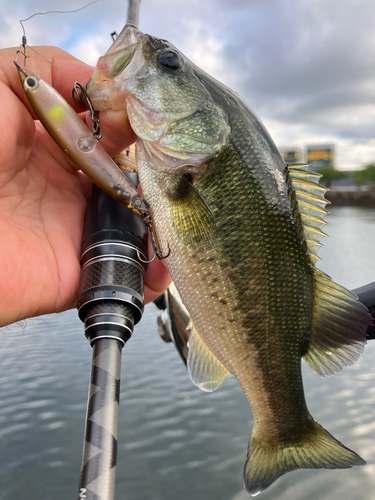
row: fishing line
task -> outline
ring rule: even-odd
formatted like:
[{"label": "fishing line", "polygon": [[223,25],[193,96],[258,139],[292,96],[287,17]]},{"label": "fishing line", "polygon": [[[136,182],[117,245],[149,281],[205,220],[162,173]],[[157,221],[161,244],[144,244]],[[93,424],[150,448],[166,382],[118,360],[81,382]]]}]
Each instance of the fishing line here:
[{"label": "fishing line", "polygon": [[79,8],[74,10],[62,11],[56,10],[52,11],[42,12],[35,13],[27,18],[19,21],[22,27],[23,31],[23,37],[26,39],[25,29],[23,23],[34,17],[38,15],[43,15],[57,13],[63,14],[70,13],[74,13],[82,10],[91,5],[96,3],[100,1],[101,0],[95,0]]},{"label": "fishing line", "polygon": [[19,21],[22,27],[23,33],[21,45],[23,48],[23,53],[20,49],[17,54],[17,60],[18,58],[18,53],[22,53],[26,60],[27,57],[26,52],[26,46],[32,50],[49,63],[56,68],[54,64],[37,51],[31,47],[27,44],[27,40],[25,28],[23,23],[38,15],[44,15],[56,13],[63,14],[73,13],[78,12],[100,1],[101,0],[95,0],[79,8],[74,10],[62,11],[57,10],[42,12],[38,12],[33,14],[27,18],[20,20]]},{"label": "fishing line", "polygon": [[[57,67],[50,61],[35,49],[25,43],[25,45],[22,44],[22,48],[23,46],[25,50],[26,46],[27,47],[33,51],[35,53],[42,58],[47,62],[53,66],[53,67],[57,69]],[[22,53],[22,54],[25,58],[29,57],[25,52],[21,52],[20,50],[17,52]],[[23,36],[22,38],[24,38]]]}]

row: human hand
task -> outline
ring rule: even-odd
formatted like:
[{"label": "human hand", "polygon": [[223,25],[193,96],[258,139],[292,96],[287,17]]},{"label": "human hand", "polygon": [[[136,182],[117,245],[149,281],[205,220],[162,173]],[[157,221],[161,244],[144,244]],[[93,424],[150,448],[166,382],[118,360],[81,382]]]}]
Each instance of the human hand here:
[{"label": "human hand", "polygon": [[[1,110],[0,133],[0,253],[1,264],[0,299],[0,326],[37,315],[62,311],[76,306],[80,273],[79,259],[86,202],[91,192],[91,182],[73,166],[33,115],[23,91],[13,62],[17,49],[2,49],[0,53],[0,102]],[[71,92],[74,80],[85,84],[94,70],[62,50],[51,47],[39,47],[38,51],[56,66],[55,68],[35,53],[27,61],[27,67],[56,88],[67,101],[72,104]],[[135,138],[125,113],[106,112],[101,121],[102,139],[101,143],[112,157],[133,142]],[[149,302],[162,293],[171,280],[162,262],[155,260],[148,268],[145,279],[145,303]]]}]

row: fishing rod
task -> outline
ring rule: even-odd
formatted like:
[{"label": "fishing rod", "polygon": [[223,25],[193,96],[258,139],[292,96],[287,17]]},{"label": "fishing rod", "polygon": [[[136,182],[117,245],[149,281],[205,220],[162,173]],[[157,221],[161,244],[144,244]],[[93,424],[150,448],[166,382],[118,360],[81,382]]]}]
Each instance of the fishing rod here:
[{"label": "fishing rod", "polygon": [[128,7],[127,20],[126,24],[131,24],[137,27],[138,27],[139,23],[139,15],[140,1],[142,0],[128,0]]},{"label": "fishing rod", "polygon": [[[143,290],[144,284],[144,276],[147,264],[147,240],[149,231],[143,219],[116,201],[94,184],[86,212],[81,259],[82,269],[78,305],[79,318],[83,321],[85,335],[93,349],[86,416],[82,464],[79,486],[79,500],[114,500],[117,457],[117,437],[119,406],[122,348],[132,335],[134,326],[141,320],[144,308]],[[129,0],[127,24],[138,25],[140,0]],[[137,174],[125,174],[135,187],[139,184]]]},{"label": "fishing rod", "polygon": [[[117,201],[100,189],[94,184],[86,214],[81,259],[82,266],[78,306],[79,317],[84,323],[84,332],[92,347],[92,361],[86,417],[85,434],[79,492],[79,500],[114,500],[117,451],[117,436],[122,348],[131,336],[135,325],[140,321],[144,308],[143,292],[145,271],[147,264],[147,241],[150,233],[155,255],[161,258],[147,203],[137,190],[138,178],[136,174],[124,174],[97,141],[101,138],[99,117],[95,112],[83,87],[79,83],[74,84],[73,99],[78,98],[88,106],[93,124],[92,133],[60,94],[45,81],[26,67],[26,36],[23,37],[14,62],[25,94],[36,115],[53,139],[77,167],[88,175],[94,183],[112,185],[110,191]],[[61,111],[58,117],[49,110],[57,108]],[[18,61],[24,57],[23,67]],[[127,158],[125,163],[132,163],[131,158]]]},{"label": "fishing rod", "polygon": [[[92,122],[97,125],[93,135],[80,118],[56,90],[24,66],[19,66],[17,59],[15,63],[26,95],[33,110],[57,144],[62,148],[77,167],[98,183],[110,181],[116,188],[115,195],[121,204],[94,185],[85,220],[81,261],[82,267],[78,305],[79,315],[84,324],[85,334],[93,348],[92,366],[87,409],[85,437],[79,494],[79,499],[96,500],[113,500],[116,464],[119,388],[122,348],[131,336],[135,324],[141,319],[144,307],[143,298],[143,285],[147,259],[147,236],[153,232],[152,221],[147,204],[136,188],[138,181],[136,173],[125,176],[96,140],[100,137],[99,119]],[[64,111],[57,120],[49,111],[53,105]],[[155,244],[155,255],[160,255],[155,238],[150,238]],[[27,58],[20,48],[16,58],[22,55]],[[73,91],[77,94],[76,84]]]},{"label": "fishing rod", "polygon": [[[148,231],[141,217],[128,210],[95,185],[87,208],[81,258],[82,270],[78,305],[79,317],[84,323],[85,335],[93,348],[82,465],[79,489],[79,499],[112,500],[114,496],[117,446],[117,435],[119,400],[121,359],[122,348],[132,335],[134,325],[140,321],[144,309],[143,294],[143,286],[147,255],[147,241]],[[138,183],[136,174],[127,174],[134,184]]]}]

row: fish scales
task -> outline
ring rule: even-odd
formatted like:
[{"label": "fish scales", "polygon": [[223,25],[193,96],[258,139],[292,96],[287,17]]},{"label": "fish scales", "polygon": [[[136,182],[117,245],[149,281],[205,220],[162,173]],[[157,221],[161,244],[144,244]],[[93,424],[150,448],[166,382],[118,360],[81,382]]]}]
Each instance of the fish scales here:
[{"label": "fish scales", "polygon": [[253,496],[269,486],[281,475],[298,468],[345,468],[364,464],[363,459],[337,441],[311,417],[306,405],[301,374],[301,357],[305,358],[310,367],[321,375],[333,374],[355,361],[363,349],[366,328],[370,323],[368,312],[352,294],[315,268],[316,252],[320,242],[325,211],[324,189],[319,186],[317,175],[297,166],[287,166],[262,123],[238,95],[209,76],[189,61],[169,42],[143,34],[131,26],[127,26],[104,57],[100,59],[87,90],[97,109],[126,109],[137,140],[137,168],[143,193],[151,208],[154,222],[163,253],[171,252],[165,263],[191,318],[189,343],[188,368],[193,382],[205,391],[213,391],[229,372],[236,376],[250,404],[255,419],[244,472],[244,484]]},{"label": "fish scales", "polygon": [[[212,161],[207,171],[194,185],[214,214],[216,227],[216,238],[196,245],[190,243],[189,233],[174,233],[173,214],[175,200],[167,195],[161,200],[161,193],[170,191],[164,188],[165,174],[150,169],[146,162],[138,161],[138,170],[144,194],[153,209],[156,227],[165,252],[169,243],[171,254],[168,261],[168,268],[198,331],[204,333],[205,340],[222,364],[237,377],[250,401],[257,425],[270,431],[270,425],[276,428],[271,433],[281,435],[296,419],[293,414],[299,415],[299,408],[305,407],[300,371],[300,360],[305,351],[311,323],[312,274],[306,251],[301,243],[298,226],[293,219],[291,203],[288,197],[285,182],[279,186],[269,165],[274,157],[281,170],[286,167],[270,137],[264,138],[264,130],[257,131],[251,115],[247,109],[242,119],[231,122],[231,141],[218,158]],[[286,405],[289,411],[280,416],[280,401],[285,399],[285,392],[291,393],[291,404]],[[270,396],[263,409],[259,407],[256,395],[261,391]],[[229,117],[239,114],[230,112],[236,101],[227,99],[229,103],[221,99]],[[206,276],[204,261],[213,262]],[[192,212],[195,206],[187,206],[186,210]],[[271,379],[273,373],[277,373],[276,382]],[[212,307],[206,296],[213,297]],[[244,280],[244,276],[252,276],[252,280]],[[248,345],[254,358],[250,360]],[[287,359],[280,359],[287,350]],[[232,342],[227,345],[228,336]],[[258,385],[253,381],[259,378]]]},{"label": "fish scales", "polygon": [[[300,408],[305,408],[300,369],[300,362],[310,330],[312,278],[306,255],[302,250],[297,228],[291,217],[291,207],[286,198],[280,215],[270,214],[267,209],[268,205],[258,183],[251,173],[252,167],[242,160],[236,149],[231,144],[210,167],[207,173],[197,182],[196,187],[214,213],[217,238],[193,245],[187,232],[187,239],[173,232],[173,214],[174,200],[167,196],[161,199],[160,194],[164,180],[157,181],[158,174],[138,167],[143,191],[155,214],[155,221],[160,240],[165,247],[169,244],[171,251],[168,268],[198,331],[203,332],[205,340],[216,356],[228,370],[236,376],[249,399],[259,433],[265,430],[264,440],[271,435],[280,435],[301,419]],[[233,170],[233,157],[239,157],[235,174]],[[266,396],[262,401],[257,397],[262,391]],[[284,401],[285,411],[281,412],[280,401]],[[284,262],[280,262],[280,252],[285,255]],[[243,276],[251,276],[251,280],[244,280]]]}]

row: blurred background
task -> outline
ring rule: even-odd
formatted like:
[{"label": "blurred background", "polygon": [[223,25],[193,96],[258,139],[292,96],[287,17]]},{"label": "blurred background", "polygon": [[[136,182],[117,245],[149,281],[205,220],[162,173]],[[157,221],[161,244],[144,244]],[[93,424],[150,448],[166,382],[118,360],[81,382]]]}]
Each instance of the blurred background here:
[{"label": "blurred background", "polygon": [[[288,162],[308,161],[314,169],[324,173],[323,182],[331,187],[331,214],[319,266],[335,280],[351,289],[375,280],[373,250],[375,243],[375,33],[375,11],[371,0],[293,0],[189,0],[141,0],[139,29],[170,41],[199,66],[238,92],[261,118]],[[156,330],[156,307],[150,304],[123,354],[118,466],[116,498],[131,500],[243,500],[249,496],[242,490],[242,471],[252,424],[251,410],[235,379],[229,376],[217,392],[206,394],[193,386],[173,345],[163,343]],[[0,330],[0,500],[38,498],[42,500],[75,498],[78,485],[91,352],[75,310],[64,313],[27,320]],[[306,397],[312,415],[346,445],[358,452],[369,463],[366,467],[340,471],[297,471],[282,477],[261,496],[264,500],[276,499],[321,500],[373,500],[375,488],[375,409],[374,368],[375,341],[370,342],[360,362],[335,377],[320,379],[304,366]],[[92,65],[111,45],[110,32],[122,30],[127,11],[127,1],[103,0],[78,13],[38,16],[25,23],[28,45],[57,45]],[[0,47],[18,46],[23,32],[18,21],[40,11],[77,9],[86,2],[48,0],[11,2],[0,0]]]}]

